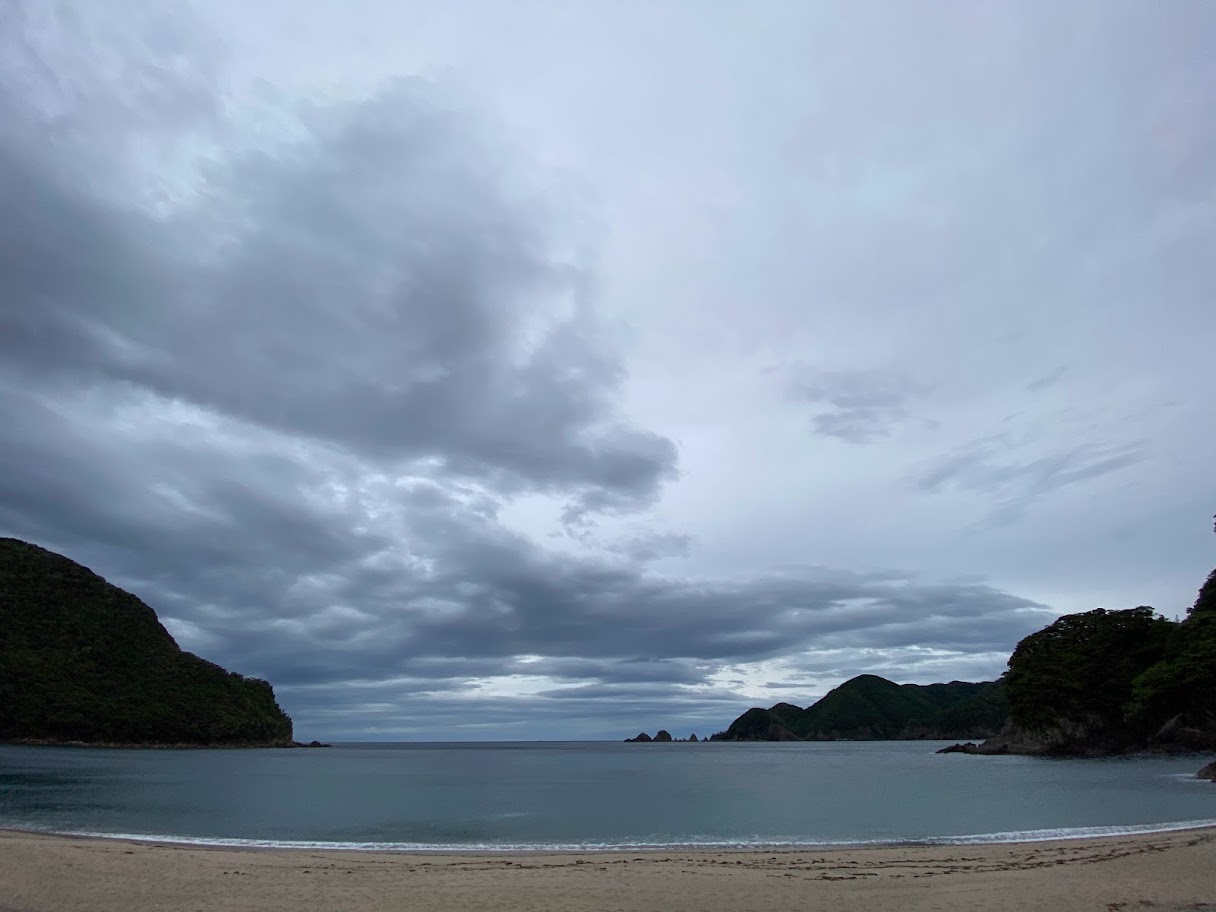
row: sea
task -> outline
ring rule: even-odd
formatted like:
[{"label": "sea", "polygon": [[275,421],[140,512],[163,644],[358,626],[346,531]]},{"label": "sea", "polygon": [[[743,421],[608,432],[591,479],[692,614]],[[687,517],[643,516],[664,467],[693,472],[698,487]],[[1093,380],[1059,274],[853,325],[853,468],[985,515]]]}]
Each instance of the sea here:
[{"label": "sea", "polygon": [[945,741],[643,744],[591,742],[340,744],[328,748],[240,750],[136,750],[0,745],[0,828],[217,845],[430,851],[637,850],[683,847],[728,848],[1019,841],[1158,831],[1216,824],[1216,785],[1193,777],[1208,758],[1152,756],[1065,760],[1011,756],[989,757],[934,753]]}]

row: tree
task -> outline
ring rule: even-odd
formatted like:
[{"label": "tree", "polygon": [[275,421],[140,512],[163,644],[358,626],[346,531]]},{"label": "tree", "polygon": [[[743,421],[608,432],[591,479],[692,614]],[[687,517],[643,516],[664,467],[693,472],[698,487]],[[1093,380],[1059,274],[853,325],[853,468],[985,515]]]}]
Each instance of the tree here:
[{"label": "tree", "polygon": [[1176,624],[1156,615],[1152,608],[1144,606],[1121,611],[1096,610],[1066,616],[1020,642],[1011,657],[1005,683],[1012,721],[1026,730],[1042,731],[1061,726],[1080,726],[1092,732],[1107,731],[1113,734],[1122,728],[1136,678],[1163,658]]}]

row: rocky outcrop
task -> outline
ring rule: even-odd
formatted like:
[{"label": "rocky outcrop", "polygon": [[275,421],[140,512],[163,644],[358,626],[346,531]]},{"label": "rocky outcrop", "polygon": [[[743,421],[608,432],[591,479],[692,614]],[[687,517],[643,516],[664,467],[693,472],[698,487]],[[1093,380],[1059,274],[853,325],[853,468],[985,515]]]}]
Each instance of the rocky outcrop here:
[{"label": "rocky outcrop", "polygon": [[[994,755],[1015,754],[1045,756],[1073,755],[1079,753],[1071,748],[1076,741],[1060,728],[1031,733],[1009,724],[1001,733],[980,743],[972,742],[959,743],[940,749],[936,753],[961,753],[979,755]],[[1104,751],[1095,751],[1095,755],[1101,755]]]},{"label": "rocky outcrop", "polygon": [[624,739],[626,743],[671,743],[698,742],[698,738],[694,732],[689,739],[675,739],[667,730],[659,730],[653,738],[644,732],[633,738],[628,738]]},{"label": "rocky outcrop", "polygon": [[1203,713],[1178,714],[1167,721],[1156,733],[1153,738],[1153,745],[1163,750],[1192,751],[1204,751],[1216,749],[1216,713],[1205,712]]},{"label": "rocky outcrop", "polygon": [[1216,748],[1216,727],[1188,725],[1176,718],[1152,737],[1145,740],[1137,740],[1120,731],[1111,732],[1110,728],[1094,723],[1079,723],[1074,720],[1063,720],[1056,725],[1034,730],[1021,727],[1011,722],[997,735],[978,744],[972,742],[957,744],[941,749],[936,753],[963,753],[981,755],[1077,756],[1096,757],[1142,752],[1165,753],[1188,753]]},{"label": "rocky outcrop", "polygon": [[940,754],[959,753],[974,754],[979,753],[979,745],[974,742],[968,742],[964,743],[957,743],[938,750],[936,753]]},{"label": "rocky outcrop", "polygon": [[1213,762],[1202,768],[1196,775],[1197,778],[1206,779],[1210,781],[1216,782],[1216,762]]},{"label": "rocky outcrop", "polygon": [[1036,729],[1026,728],[1011,722],[997,735],[984,741],[975,753],[991,755],[1010,754],[1041,756],[1100,756],[1123,752],[1125,741],[1117,735],[1111,735],[1108,729],[1098,720],[1061,719],[1057,724]]}]

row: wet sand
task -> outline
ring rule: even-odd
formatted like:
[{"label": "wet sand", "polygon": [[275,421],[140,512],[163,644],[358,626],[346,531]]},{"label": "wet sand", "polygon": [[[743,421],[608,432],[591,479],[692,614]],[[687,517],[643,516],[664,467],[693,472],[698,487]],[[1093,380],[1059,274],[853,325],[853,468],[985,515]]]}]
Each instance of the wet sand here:
[{"label": "wet sand", "polygon": [[569,854],[434,854],[218,848],[0,832],[0,912],[87,910],[91,912],[249,912],[267,910],[382,912],[405,910],[562,910],[566,912],[585,910],[876,910],[1104,910],[1216,910],[1216,828],[1169,833],[1020,844],[757,851],[677,851]]}]

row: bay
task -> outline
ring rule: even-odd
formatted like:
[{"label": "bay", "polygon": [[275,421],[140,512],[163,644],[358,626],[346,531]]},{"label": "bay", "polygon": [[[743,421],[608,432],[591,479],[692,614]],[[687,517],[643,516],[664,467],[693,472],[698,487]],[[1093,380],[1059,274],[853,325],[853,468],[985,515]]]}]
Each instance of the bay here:
[{"label": "bay", "polygon": [[134,750],[0,746],[0,827],[224,844],[289,845],[409,849],[522,849],[820,845],[848,843],[957,842],[1060,837],[1149,830],[1216,821],[1216,785],[1193,778],[1204,758],[1152,756],[1067,760],[934,754],[941,742],[683,743],[344,744],[324,749],[264,750]]}]

